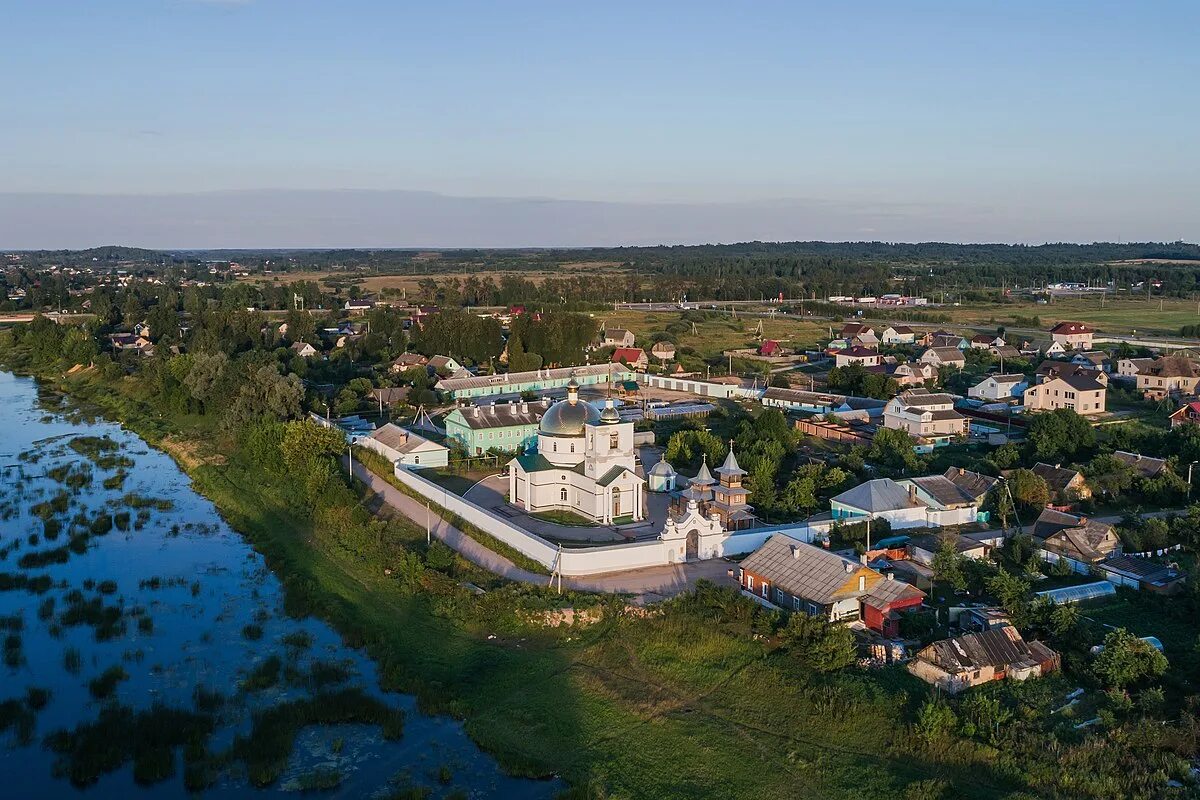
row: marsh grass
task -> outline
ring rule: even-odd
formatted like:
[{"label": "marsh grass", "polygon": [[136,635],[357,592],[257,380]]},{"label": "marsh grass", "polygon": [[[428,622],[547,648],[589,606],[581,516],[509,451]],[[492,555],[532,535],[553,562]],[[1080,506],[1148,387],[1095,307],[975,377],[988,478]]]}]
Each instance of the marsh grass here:
[{"label": "marsh grass", "polygon": [[113,665],[88,683],[89,692],[94,698],[102,700],[107,699],[114,694],[119,683],[130,678],[123,666]]},{"label": "marsh grass", "polygon": [[344,689],[335,692],[321,693],[310,698],[291,701],[254,713],[250,733],[237,736],[229,752],[229,758],[244,763],[252,785],[263,787],[273,784],[282,772],[293,749],[296,737],[302,729],[309,726],[354,723],[380,725],[385,739],[394,740],[401,738],[403,728],[403,713],[367,695],[361,689]]},{"label": "marsh grass", "polygon": [[71,730],[59,730],[46,737],[44,744],[57,755],[54,769],[57,776],[66,777],[77,789],[93,785],[102,775],[116,771],[129,762],[133,762],[133,777],[140,785],[149,785],[170,778],[175,772],[175,751],[184,747],[185,764],[196,769],[196,774],[185,779],[189,789],[210,785],[203,780],[210,775],[201,767],[207,759],[206,743],[214,728],[214,719],[208,715],[160,706],[137,712],[128,707],[110,705],[103,708],[95,722],[82,724]]},{"label": "marsh grass", "polygon": [[283,664],[279,656],[271,655],[255,666],[241,683],[240,687],[243,691],[250,692],[262,691],[276,686],[280,679],[280,675]]}]

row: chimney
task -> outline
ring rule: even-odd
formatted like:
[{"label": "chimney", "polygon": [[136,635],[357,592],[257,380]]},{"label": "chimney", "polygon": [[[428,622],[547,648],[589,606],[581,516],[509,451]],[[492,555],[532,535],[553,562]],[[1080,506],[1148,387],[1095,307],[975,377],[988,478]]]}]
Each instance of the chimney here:
[{"label": "chimney", "polygon": [[908,491],[910,502],[915,503],[917,502],[917,490],[915,484],[909,484]]},{"label": "chimney", "polygon": [[886,575],[886,580],[890,581],[894,581],[895,577],[893,572],[888,572]]},{"label": "chimney", "polygon": [[868,561],[866,553],[864,553],[860,555],[860,563],[865,566],[866,565]]},{"label": "chimney", "polygon": [[797,545],[792,545],[790,549],[793,559],[799,559],[800,550]]},{"label": "chimney", "polygon": [[847,561],[844,566],[846,574],[852,574],[855,569],[855,565],[851,562]]},{"label": "chimney", "polygon": [[528,408],[528,403],[526,402],[522,402],[521,405],[521,412],[523,413],[527,413],[529,409]]}]

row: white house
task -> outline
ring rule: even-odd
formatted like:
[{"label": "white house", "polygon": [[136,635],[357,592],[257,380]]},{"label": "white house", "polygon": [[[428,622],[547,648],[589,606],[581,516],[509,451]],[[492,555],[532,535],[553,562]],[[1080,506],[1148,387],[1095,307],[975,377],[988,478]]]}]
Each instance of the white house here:
[{"label": "white house", "polygon": [[1030,385],[1023,374],[994,374],[988,376],[982,381],[968,390],[968,396],[976,399],[994,401],[1005,401],[1022,397],[1024,390]]},{"label": "white house", "polygon": [[539,426],[536,452],[519,456],[509,463],[509,501],[531,513],[547,511],[569,511],[601,524],[610,524],[623,518],[637,522],[645,517],[643,490],[647,481],[637,473],[633,422],[622,422],[610,399],[602,410],[578,398],[578,383],[572,380],[568,385],[568,398],[551,405],[542,416]]},{"label": "white house", "polygon": [[931,364],[936,367],[947,366],[962,369],[965,365],[965,358],[961,350],[956,347],[931,347],[920,356],[919,362]]},{"label": "white house", "polygon": [[388,423],[369,434],[356,438],[356,444],[379,454],[398,467],[424,467],[447,466],[449,449],[442,445],[391,423]]},{"label": "white house", "polygon": [[297,355],[304,358],[308,358],[316,355],[318,351],[310,344],[303,342],[296,342],[291,345],[290,349]]},{"label": "white house", "polygon": [[889,326],[883,330],[881,338],[881,343],[894,345],[899,344],[911,344],[915,343],[916,337],[915,331],[911,328],[907,326]]},{"label": "white house", "polygon": [[626,329],[613,327],[615,328],[606,328],[604,332],[603,346],[608,347],[633,347],[635,340],[633,332]]},{"label": "white house", "polygon": [[856,345],[836,352],[835,359],[836,366],[841,367],[857,364],[866,367],[878,366],[880,362],[880,356],[877,350]]},{"label": "white house", "polygon": [[916,438],[930,440],[937,444],[948,443],[950,439],[969,434],[969,420],[954,410],[954,399],[950,394],[932,393],[922,389],[910,389],[889,400],[884,409],[884,427],[904,430]]},{"label": "white house", "polygon": [[980,334],[975,336],[970,339],[969,344],[970,348],[975,349],[988,350],[993,347],[999,347],[1003,346],[1007,343],[1002,337],[995,335]]}]

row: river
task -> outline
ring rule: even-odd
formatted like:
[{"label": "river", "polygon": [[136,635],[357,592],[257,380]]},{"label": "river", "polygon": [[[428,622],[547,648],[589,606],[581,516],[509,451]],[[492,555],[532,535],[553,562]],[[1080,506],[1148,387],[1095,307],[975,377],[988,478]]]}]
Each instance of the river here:
[{"label": "river", "polygon": [[[137,779],[132,761],[113,754],[123,746],[76,736],[68,748],[56,731],[78,731],[106,715],[174,708],[212,724],[205,746],[209,753],[229,753],[236,737],[251,733],[254,712],[355,687],[372,700],[403,712],[403,736],[386,739],[379,725],[333,724],[303,726],[281,772],[265,789],[251,786],[244,763],[235,759],[205,761],[209,785],[201,795],[214,798],[291,794],[307,789],[320,797],[417,797],[424,787],[434,798],[551,798],[563,788],[562,783],[511,778],[473,744],[457,721],[420,713],[413,697],[380,690],[375,666],[364,653],[346,646],[334,630],[317,619],[291,619],[283,613],[282,587],[260,556],[228,526],[210,502],[196,493],[172,459],[114,423],[80,414],[62,397],[41,395],[35,381],[0,371],[0,634],[4,640],[0,713],[0,796],[22,798],[86,795],[93,798],[187,798],[185,746],[172,748],[150,783]],[[90,756],[72,764],[68,755],[83,750]]]}]

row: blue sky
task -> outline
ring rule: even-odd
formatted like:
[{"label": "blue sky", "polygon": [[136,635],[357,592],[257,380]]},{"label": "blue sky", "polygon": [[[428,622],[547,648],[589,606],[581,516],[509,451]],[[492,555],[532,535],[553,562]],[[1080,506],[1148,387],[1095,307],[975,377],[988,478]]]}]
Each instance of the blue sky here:
[{"label": "blue sky", "polygon": [[[884,233],[854,215],[889,213],[908,221],[885,231],[890,238],[984,238],[994,240],[1200,238],[1200,104],[1198,100],[1200,3],[909,2],[851,3],[399,2],[395,0],[112,0],[85,2],[0,0],[0,93],[9,112],[0,128],[0,192],[135,195],[274,189],[430,191],[461,198],[508,197],[633,204],[800,203],[835,211],[836,220],[800,215],[793,238],[873,238]],[[454,245],[453,219],[435,237]],[[552,222],[531,220],[526,239]],[[0,220],[0,247],[14,240]]]}]

